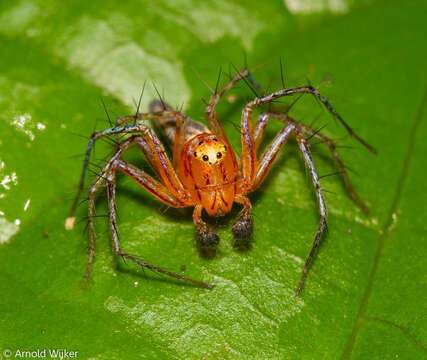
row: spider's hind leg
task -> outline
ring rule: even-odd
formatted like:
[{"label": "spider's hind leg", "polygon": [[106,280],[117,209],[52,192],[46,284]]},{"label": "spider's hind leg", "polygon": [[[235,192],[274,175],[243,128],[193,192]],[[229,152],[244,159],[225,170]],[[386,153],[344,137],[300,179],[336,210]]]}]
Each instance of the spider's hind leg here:
[{"label": "spider's hind leg", "polygon": [[[220,99],[242,79],[246,82],[246,78],[260,91],[260,87],[252,77],[250,71],[245,68],[240,71],[236,69],[237,74],[226,83],[222,89],[218,90],[218,86],[219,78],[218,79],[217,85],[205,110],[209,127],[214,133],[226,139],[227,139],[227,136],[222,125],[217,116],[215,107],[219,103]],[[251,89],[250,85],[248,85]]]},{"label": "spider's hind leg", "polygon": [[205,125],[186,116],[180,111],[174,109],[162,100],[153,99],[150,103],[150,113],[153,114],[153,120],[155,125],[166,137],[170,145],[173,149],[173,164],[175,168],[178,168],[182,149],[188,139],[198,134],[205,132],[209,132],[209,130]]}]

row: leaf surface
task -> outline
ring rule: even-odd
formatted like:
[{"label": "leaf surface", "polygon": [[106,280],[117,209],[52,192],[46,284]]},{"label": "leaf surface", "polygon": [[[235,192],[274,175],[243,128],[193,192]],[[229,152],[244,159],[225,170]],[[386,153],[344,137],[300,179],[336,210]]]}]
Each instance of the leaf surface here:
[{"label": "leaf surface", "polygon": [[[104,359],[223,359],[345,359],[426,359],[426,306],[423,243],[426,237],[425,220],[427,199],[423,189],[425,173],[426,95],[424,2],[378,4],[365,7],[347,6],[348,14],[295,15],[281,2],[267,2],[261,9],[256,3],[179,1],[154,3],[80,2],[67,3],[34,1],[4,2],[0,5],[0,125],[0,290],[1,296],[0,348],[13,350],[64,349],[79,351],[79,358]],[[289,141],[262,187],[250,197],[254,206],[255,226],[252,246],[247,252],[236,251],[232,245],[231,226],[240,209],[216,224],[221,240],[215,259],[202,258],[195,245],[191,209],[169,209],[124,177],[118,180],[119,231],[123,249],[161,267],[216,284],[211,292],[145,271],[113,257],[106,218],[97,218],[97,253],[89,289],[82,288],[81,283],[87,259],[87,235],[84,231],[86,202],[77,211],[82,220],[72,232],[63,228],[81,169],[87,138],[93,130],[109,127],[98,99],[103,96],[112,116],[132,113],[144,80],[154,80],[169,103],[179,106],[184,102],[184,111],[198,121],[204,118],[203,98],[209,98],[209,92],[191,68],[214,87],[220,65],[227,74],[230,62],[243,67],[243,52],[247,53],[249,66],[270,61],[253,74],[263,88],[280,89],[279,57],[283,58],[286,87],[312,82],[356,131],[379,150],[375,157],[348,136],[316,102],[305,95],[290,112],[293,117],[318,128],[327,125],[323,132],[348,148],[339,148],[356,190],[372,211],[367,218],[351,201],[339,176],[321,178],[329,211],[328,236],[323,239],[300,298],[293,297],[306,256],[310,250],[318,220],[316,199],[295,142]],[[237,153],[240,146],[238,126],[242,107],[253,95],[244,84],[231,92],[237,97],[236,103],[222,102],[217,109]],[[327,148],[312,144],[313,158],[321,176],[336,171]],[[112,149],[100,142],[93,158],[101,161]],[[138,152],[132,150],[126,159],[143,168],[147,166]],[[270,142],[282,125],[272,120],[265,140]],[[96,206],[99,216],[108,212],[102,192]],[[148,86],[143,106],[155,95],[152,86]]]}]

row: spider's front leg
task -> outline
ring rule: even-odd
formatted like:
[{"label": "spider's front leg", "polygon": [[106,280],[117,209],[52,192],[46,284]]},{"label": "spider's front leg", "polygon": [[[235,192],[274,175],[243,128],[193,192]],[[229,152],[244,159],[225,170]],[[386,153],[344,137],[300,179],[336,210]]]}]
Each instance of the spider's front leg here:
[{"label": "spider's front leg", "polygon": [[[253,228],[253,218],[250,212],[251,206],[249,200],[243,194],[254,191],[263,181],[270,168],[281,149],[295,129],[294,125],[288,125],[281,130],[269,146],[268,145],[258,162],[250,156],[249,150],[242,154],[241,161],[250,165],[245,169],[255,167],[253,178],[249,184],[244,181],[241,191],[241,195],[237,196],[235,201],[243,203],[244,207],[241,217],[232,228],[236,243],[239,243],[244,237],[248,237],[252,232]],[[265,114],[261,114],[257,121],[254,131],[254,136],[245,137],[242,133],[242,142],[245,143],[245,149],[253,149],[254,155],[262,139],[263,132],[260,128],[264,128],[268,119]],[[246,144],[246,138],[253,141]],[[248,174],[244,178],[248,179]]]},{"label": "spider's front leg", "polygon": [[351,198],[364,213],[365,215],[369,215],[369,211],[367,207],[364,203],[359,197],[354,189],[343,161],[340,155],[337,150],[337,146],[332,139],[322,134],[308,126],[301,123],[290,117],[286,113],[273,112],[269,112],[268,115],[272,117],[276,118],[282,122],[287,123],[291,123],[298,127],[303,133],[315,138],[319,140],[321,144],[326,145],[329,149],[333,158],[338,166],[346,188]]},{"label": "spider's front leg", "polygon": [[[299,147],[304,157],[305,162],[311,173],[317,196],[319,205],[319,209],[321,218],[310,253],[306,261],[299,285],[295,295],[298,296],[302,289],[311,262],[322,235],[326,227],[327,215],[326,207],[318,175],[314,167],[309,148],[304,136],[304,132],[312,133],[315,137],[315,131],[311,132],[308,128],[301,125],[291,119],[286,119],[287,124],[264,152],[258,164],[256,158],[256,150],[261,142],[265,127],[269,118],[269,114],[263,114],[259,117],[254,131],[252,128],[252,119],[253,109],[272,102],[281,97],[302,93],[308,93],[320,100],[333,116],[337,118],[346,129],[348,133],[358,141],[370,151],[376,153],[374,148],[358,136],[346,122],[341,117],[323,96],[318,93],[313,87],[309,86],[297,87],[299,88],[283,89],[268,95],[255,99],[246,105],[242,112],[241,131],[242,152],[241,161],[242,164],[243,194],[254,190],[260,185],[281,148],[293,131],[295,133]],[[365,212],[367,211],[355,194],[345,174],[344,179],[352,197]],[[335,151],[335,147],[331,141],[327,141],[332,152],[340,167],[343,167],[342,161]]]},{"label": "spider's front leg", "polygon": [[[121,257],[129,260],[143,267],[151,270],[160,273],[207,288],[212,288],[213,285],[185,277],[144,262],[132,255],[121,250],[117,228],[116,215],[116,194],[115,190],[116,182],[116,171],[119,171],[130,177],[136,182],[160,200],[170,206],[175,207],[183,207],[188,205],[176,197],[169,188],[164,185],[136,167],[120,159],[120,157],[134,142],[141,146],[147,140],[142,136],[132,136],[121,143],[116,151],[105,166],[89,190],[89,210],[88,208],[89,220],[90,254],[86,274],[86,280],[90,276],[93,260],[95,253],[95,229],[94,225],[95,207],[94,195],[105,180],[107,185],[110,231],[112,236],[113,248],[114,253]],[[156,163],[162,161],[161,155],[161,149],[156,147],[157,153],[153,153],[152,156]],[[167,173],[170,179],[171,174]],[[161,175],[162,171],[158,170]]]},{"label": "spider's front leg", "polygon": [[[110,227],[111,234],[113,241],[113,249],[116,254],[137,264],[143,267],[159,273],[161,273],[177,279],[192,283],[199,286],[212,289],[213,285],[189,278],[160,268],[142,261],[129,253],[123,252],[120,248],[116,222],[115,199],[115,181],[107,181],[109,211]],[[133,165],[119,159],[115,161],[114,169],[124,173],[130,177],[153,194],[167,196],[169,205],[175,207],[182,207],[183,205],[169,193],[167,189],[153,179],[144,172]]]},{"label": "spider's front leg", "polygon": [[85,275],[86,280],[88,280],[90,276],[92,268],[93,261],[95,256],[95,243],[96,235],[94,223],[95,211],[95,195],[99,188],[103,185],[104,181],[108,182],[115,182],[115,177],[113,180],[112,176],[114,168],[114,163],[128,148],[131,144],[135,142],[136,138],[135,136],[123,142],[115,152],[99,174],[93,184],[89,187],[88,194],[88,216],[89,238],[89,257]]},{"label": "spider's front leg", "polygon": [[[360,209],[367,215],[369,212],[366,206],[356,193],[352,184],[343,161],[341,157],[337,151],[337,147],[333,140],[308,126],[292,118],[287,113],[269,111],[261,114],[258,118],[254,128],[254,134],[255,150],[256,152],[262,141],[267,124],[270,118],[274,118],[286,124],[291,124],[298,128],[304,135],[308,135],[317,139],[324,145],[328,146],[333,158],[340,170],[340,173],[344,181],[345,186],[350,196]],[[253,189],[254,190],[260,185],[263,179],[262,174],[258,174],[254,184]]]},{"label": "spider's front leg", "polygon": [[319,181],[319,177],[315,168],[313,162],[306,139],[303,135],[299,130],[295,129],[295,133],[298,144],[300,149],[303,154],[305,162],[310,171],[315,189],[318,201],[320,216],[320,221],[318,226],[313,244],[308,257],[306,260],[301,278],[297,289],[294,296],[298,296],[300,293],[304,284],[308,271],[316,250],[319,244],[322,235],[327,225],[327,219],[328,215],[326,206],[321,186]]},{"label": "spider's front leg", "polygon": [[322,235],[326,227],[327,217],[328,215],[324,198],[318,175],[314,165],[308,145],[302,132],[295,124],[289,123],[278,133],[271,143],[266,148],[257,164],[254,182],[252,190],[256,189],[261,184],[283,146],[287,141],[292,133],[295,134],[299,147],[303,155],[306,165],[310,171],[315,188],[319,206],[320,220],[312,247],[309,255],[305,263],[303,271],[295,296],[299,295],[304,284],[308,271],[316,250],[319,244]]},{"label": "spider's front leg", "polygon": [[[84,188],[84,183],[87,170],[92,149],[94,146],[96,141],[102,138],[111,136],[112,135],[116,136],[120,134],[128,134],[143,133],[147,131],[147,126],[142,124],[137,123],[133,125],[117,125],[111,128],[97,132],[94,132],[91,136],[86,151],[81,175],[76,195],[65,223],[65,228],[69,230],[73,229],[75,220],[75,214],[79,201],[79,200]],[[118,124],[120,121],[125,122],[131,118],[134,120],[139,120],[150,119],[150,115],[139,114],[136,116],[128,116],[120,118],[119,117]],[[153,162],[148,154],[147,159],[151,164]],[[117,141],[114,145],[118,146],[120,145]]]},{"label": "spider's front leg", "polygon": [[[77,192],[65,224],[66,230],[72,230],[75,220],[75,214],[81,193],[83,192],[86,173],[89,163],[91,153],[96,141],[102,138],[113,136],[117,137],[114,145],[119,146],[118,137],[120,135],[127,134],[131,135],[137,133],[142,134],[146,140],[139,143],[138,145],[144,153],[148,161],[156,173],[165,183],[172,190],[173,194],[179,198],[185,198],[186,195],[181,184],[175,173],[171,164],[166,158],[167,156],[161,143],[151,128],[139,121],[154,120],[161,118],[176,118],[181,125],[185,116],[181,113],[174,110],[169,110],[164,113],[151,113],[145,114],[139,113],[129,116],[123,116],[118,118],[115,126],[101,131],[95,132],[91,135],[86,152],[79,184]],[[178,152],[174,148],[174,153]]]}]

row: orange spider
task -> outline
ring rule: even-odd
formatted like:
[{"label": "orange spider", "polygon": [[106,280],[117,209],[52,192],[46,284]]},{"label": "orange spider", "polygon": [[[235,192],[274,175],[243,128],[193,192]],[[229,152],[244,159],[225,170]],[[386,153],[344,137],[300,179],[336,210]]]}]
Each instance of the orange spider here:
[{"label": "orange spider", "polygon": [[[252,79],[248,70],[242,69],[220,92],[215,91],[206,109],[208,127],[187,117],[181,112],[173,109],[161,100],[151,101],[149,113],[141,113],[137,110],[136,115],[120,117],[114,127],[92,134],[87,150],[78,193],[67,221],[75,219],[74,214],[79,196],[83,189],[84,179],[92,146],[96,140],[102,137],[117,134],[134,134],[118,144],[114,152],[88,191],[88,210],[90,245],[90,254],[85,277],[89,278],[95,253],[95,231],[93,218],[95,214],[95,193],[106,181],[108,198],[110,228],[114,253],[143,267],[211,289],[213,285],[170,272],[144,262],[121,250],[117,231],[115,197],[116,186],[115,182],[117,170],[124,173],[168,206],[179,208],[194,206],[193,218],[196,228],[197,237],[202,247],[215,247],[219,241],[218,235],[202,220],[202,212],[203,208],[211,216],[222,216],[230,212],[234,202],[242,204],[243,208],[239,218],[231,229],[236,240],[248,238],[252,234],[253,226],[253,218],[251,214],[251,201],[245,196],[260,186],[285,142],[294,134],[312,178],[318,200],[320,220],[312,247],[305,264],[296,294],[301,292],[309,267],[326,225],[327,211],[318,176],[314,166],[305,136],[307,134],[319,139],[329,147],[340,168],[347,188],[351,197],[366,214],[367,209],[355,193],[341,159],[331,139],[294,120],[285,113],[271,111],[262,113],[253,127],[252,120],[253,109],[268,103],[281,97],[301,93],[309,93],[321,101],[326,107],[345,127],[349,133],[371,151],[375,153],[373,148],[356,135],[324,98],[311,86],[283,89],[261,97],[256,97],[243,108],[241,120],[241,136],[242,152],[238,160],[216,115],[215,107],[223,95],[242,79]],[[155,179],[140,169],[120,158],[133,143],[138,146],[155,172],[159,180]],[[267,147],[258,159],[257,151],[262,141],[267,122],[273,117],[278,119],[284,123],[284,127]],[[158,128],[162,129],[173,146],[173,164],[169,159],[162,144],[152,129],[143,123],[144,120],[153,120]]]}]

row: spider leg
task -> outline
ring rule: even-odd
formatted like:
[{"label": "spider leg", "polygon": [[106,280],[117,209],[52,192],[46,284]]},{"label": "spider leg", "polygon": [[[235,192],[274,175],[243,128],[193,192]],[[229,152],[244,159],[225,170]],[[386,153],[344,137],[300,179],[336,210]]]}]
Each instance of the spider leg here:
[{"label": "spider leg", "polygon": [[332,139],[324,135],[317,132],[310,127],[303,124],[284,114],[278,113],[279,118],[286,116],[286,121],[290,122],[294,124],[303,132],[320,140],[324,144],[328,146],[330,150],[332,155],[336,162],[339,168],[344,181],[345,186],[349,194],[352,199],[363,212],[367,215],[369,214],[369,210],[359,197],[355,191],[348,175],[346,168],[342,159],[336,149],[336,146]]},{"label": "spider leg", "polygon": [[270,118],[270,113],[261,113],[257,119],[257,120],[254,127],[253,134],[254,132],[255,154],[259,148],[259,147],[262,142],[264,135],[265,129]]},{"label": "spider leg", "polygon": [[155,165],[159,174],[159,177],[172,194],[182,202],[188,202],[190,199],[188,193],[182,184],[170,161],[164,148],[157,136],[151,128],[147,128],[146,132],[141,136],[137,138],[137,142],[141,149],[146,153],[146,146],[148,145],[153,157]]},{"label": "spider leg", "polygon": [[[275,118],[284,123],[291,123],[302,132],[318,139],[330,149],[331,153],[339,168],[344,181],[345,186],[351,198],[367,216],[369,212],[365,204],[361,200],[355,191],[349,177],[343,161],[336,149],[336,146],[332,139],[324,135],[319,133],[313,129],[290,117],[286,113],[276,112],[266,112],[261,114],[258,118],[254,128],[254,138],[256,151],[262,141],[265,128],[270,118]],[[259,178],[259,174],[257,174],[254,187],[255,189],[260,185]]]},{"label": "spider leg", "polygon": [[[167,275],[183,281],[189,282],[205,288],[212,288],[213,285],[186,277],[163,269],[148,263],[144,262],[132,255],[122,251],[120,247],[116,219],[115,182],[113,173],[107,183],[110,226],[111,235],[113,242],[113,249],[114,253],[139,265],[144,268],[147,268],[153,271]],[[151,178],[141,170],[130,164],[118,159],[115,162],[115,169],[120,171],[130,176],[134,180],[148,190],[154,195],[160,197],[156,195],[158,192],[158,187],[162,185],[157,183],[157,189],[152,185],[155,184],[154,179]],[[175,198],[175,203],[173,204],[169,202],[169,205],[177,207],[182,206]],[[173,198],[172,194],[168,195],[172,200]],[[168,190],[162,189],[166,192]]]},{"label": "spider leg", "polygon": [[[108,183],[108,178],[111,177],[112,172],[114,167],[114,163],[138,138],[138,136],[133,136],[121,143],[97,177],[93,184],[89,187],[88,194],[88,210],[89,232],[89,248],[90,250],[88,263],[85,276],[87,280],[90,276],[93,261],[95,254],[95,239],[96,237],[94,224],[95,210],[95,194],[102,185],[105,179]],[[152,178],[152,183],[156,185],[162,185],[153,179]],[[155,194],[161,193],[158,189]],[[158,196],[157,196],[160,200],[164,200]],[[160,186],[157,186],[159,190]]]},{"label": "spider leg", "polygon": [[159,100],[153,100],[150,104],[150,113],[158,115],[154,120],[156,126],[164,132],[173,150],[173,163],[175,170],[178,166],[178,163],[180,159],[181,151],[186,141],[191,137],[200,133],[209,132],[209,130],[205,125],[191,119],[179,111],[173,109],[167,104]]},{"label": "spider leg", "polygon": [[318,201],[320,216],[320,221],[318,226],[313,244],[308,257],[306,260],[299,284],[299,285],[295,293],[295,297],[299,295],[303,287],[309,268],[314,256],[316,250],[319,244],[322,235],[326,227],[328,214],[321,186],[317,172],[314,166],[310,151],[307,143],[302,133],[295,129],[296,138],[301,151],[304,157],[306,164],[310,171],[315,189]]},{"label": "spider leg", "polygon": [[105,136],[120,134],[132,134],[139,133],[144,136],[145,142],[140,144],[140,148],[146,155],[148,161],[157,174],[178,198],[185,199],[187,195],[185,190],[174,170],[167,156],[163,146],[160,141],[151,128],[144,124],[136,122],[137,121],[154,119],[159,116],[154,114],[137,114],[134,116],[126,116],[119,118],[118,122],[123,123],[131,119],[137,123],[133,125],[122,125],[118,126],[94,133],[91,137],[86,152],[84,162],[77,193],[73,203],[68,217],[66,221],[66,229],[72,230],[75,218],[75,214],[79,201],[80,196],[84,188],[84,183],[86,172],[89,162],[91,151],[96,141]]},{"label": "spider leg", "polygon": [[[258,117],[253,130],[253,138],[254,144],[255,150],[254,148],[254,153],[257,154],[259,147],[262,142],[264,135],[265,129],[270,118],[270,114],[268,113],[262,113]],[[243,154],[242,155],[238,160],[239,165],[239,169],[243,168],[242,167],[242,160],[246,159],[247,155]],[[244,180],[242,183],[244,189],[243,193],[247,192],[251,185],[247,186]]]},{"label": "spider leg", "polygon": [[[143,124],[138,123],[134,125],[125,125],[121,126],[117,125],[111,128],[101,131],[93,133],[90,138],[85,155],[82,172],[81,174],[76,196],[75,197],[66,222],[66,229],[70,230],[73,228],[75,217],[75,212],[77,208],[81,194],[84,188],[84,182],[89,161],[91,152],[94,145],[97,140],[103,137],[111,135],[122,134],[143,133],[147,128],[147,126]],[[122,118],[132,118],[135,122],[136,116],[128,116]]]},{"label": "spider leg", "polygon": [[88,216],[89,238],[89,257],[85,275],[85,279],[88,280],[90,276],[94,257],[95,255],[95,242],[96,236],[94,222],[94,217],[96,216],[95,211],[95,194],[102,184],[104,179],[104,171],[108,171],[112,164],[107,164],[103,171],[97,178],[88,191]]},{"label": "spider leg", "polygon": [[85,277],[88,279],[90,275],[95,253],[95,230],[93,218],[95,215],[95,204],[94,195],[105,179],[107,183],[107,188],[109,212],[110,230],[113,243],[113,249],[114,253],[141,266],[160,273],[207,288],[212,288],[213,285],[188,278],[174,273],[144,262],[125,252],[121,251],[119,241],[117,229],[116,214],[115,185],[116,181],[115,173],[117,170],[127,175],[155,196],[170,206],[177,207],[187,206],[181,202],[162,184],[154,179],[143,171],[132,165],[118,158],[128,149],[130,145],[140,140],[141,136],[133,136],[123,142],[107,163],[103,170],[89,190],[89,208],[88,212],[89,216],[90,250],[90,254]]},{"label": "spider leg", "polygon": [[296,87],[298,88],[283,89],[262,97],[261,98],[257,98],[252,101],[245,106],[244,112],[251,113],[254,108],[271,102],[281,97],[287,96],[300,93],[308,93],[312,95],[316,98],[320,100],[333,116],[335,116],[345,128],[349,135],[353,137],[358,141],[370,151],[375,154],[376,150],[370,145],[356,134],[353,130],[343,119],[329,103],[318,91],[311,86]]},{"label": "spider leg", "polygon": [[[219,91],[215,91],[212,96],[205,110],[209,127],[213,132],[227,140],[227,137],[225,131],[217,116],[215,108],[218,103],[225,93],[235,86],[236,83],[242,79],[249,78],[251,82],[254,82],[248,69],[242,69]],[[259,85],[255,83],[257,87],[259,87]]]},{"label": "spider leg", "polygon": [[279,132],[273,140],[266,148],[257,163],[256,171],[252,187],[251,186],[250,191],[256,190],[264,180],[274,161],[278,155],[280,151],[283,146],[287,141],[292,133],[295,132],[295,126],[292,124],[288,124]]},{"label": "spider leg", "polygon": [[255,190],[262,182],[278,154],[283,146],[289,138],[292,133],[295,133],[299,147],[304,157],[305,162],[310,171],[315,188],[319,206],[319,210],[321,219],[317,229],[314,241],[309,255],[305,263],[300,282],[295,294],[297,296],[300,294],[306,278],[308,270],[320,241],[323,232],[326,226],[327,216],[328,216],[323,194],[318,175],[315,169],[310,152],[302,131],[300,131],[296,125],[292,123],[288,123],[276,136],[271,143],[265,150],[258,163],[254,183],[250,191]]},{"label": "spider leg", "polygon": [[234,201],[243,205],[243,208],[239,218],[232,228],[232,232],[235,240],[238,247],[242,245],[252,235],[253,229],[253,216],[251,213],[252,206],[250,200],[245,196],[241,195],[237,195],[234,200]]},{"label": "spider leg", "polygon": [[[257,98],[246,105],[242,110],[241,123],[241,144],[242,148],[240,161],[242,172],[242,178],[243,182],[241,192],[244,193],[248,192],[252,187],[255,179],[257,163],[256,152],[256,144],[254,138],[254,134],[252,121],[254,108],[273,100],[268,99],[263,102],[260,102],[261,99],[266,99],[267,97],[262,98]],[[263,119],[257,122],[259,126],[259,134],[263,134],[262,128],[268,119]]]},{"label": "spider leg", "polygon": [[218,245],[219,241],[219,237],[216,232],[211,229],[202,219],[202,213],[203,207],[200,203],[194,206],[193,217],[193,221],[196,227],[196,234],[198,241],[199,245],[203,251],[213,249]]},{"label": "spider leg", "polygon": [[173,162],[174,168],[177,168],[179,157],[185,138],[184,124],[185,116],[179,111],[175,110],[168,104],[161,100],[156,99],[151,101],[149,106],[150,112],[159,115],[154,121],[156,126],[163,131],[173,149]]},{"label": "spider leg", "polygon": [[182,202],[178,199],[171,193],[169,189],[146,173],[142,170],[129,163],[124,161],[118,158],[115,162],[114,169],[119,171],[123,173],[133,179],[136,183],[144,188],[157,198],[167,205],[175,208],[184,207],[188,206],[188,204]]},{"label": "spider leg", "polygon": [[[243,190],[249,191],[252,187],[253,182],[255,181],[257,160],[256,157],[257,141],[260,144],[265,127],[268,120],[268,116],[261,116],[257,124],[255,131],[253,131],[252,126],[253,109],[273,101],[278,98],[299,93],[310,93],[322,102],[325,106],[342,124],[346,129],[349,134],[357,140],[369,150],[376,154],[376,150],[357,135],[335,110],[324,97],[317,92],[312,86],[297,87],[299,88],[283,89],[262,97],[256,98],[247,104],[242,111],[241,130],[241,137],[242,149],[241,160],[243,184]],[[257,134],[257,139],[255,142],[255,134]]]}]

